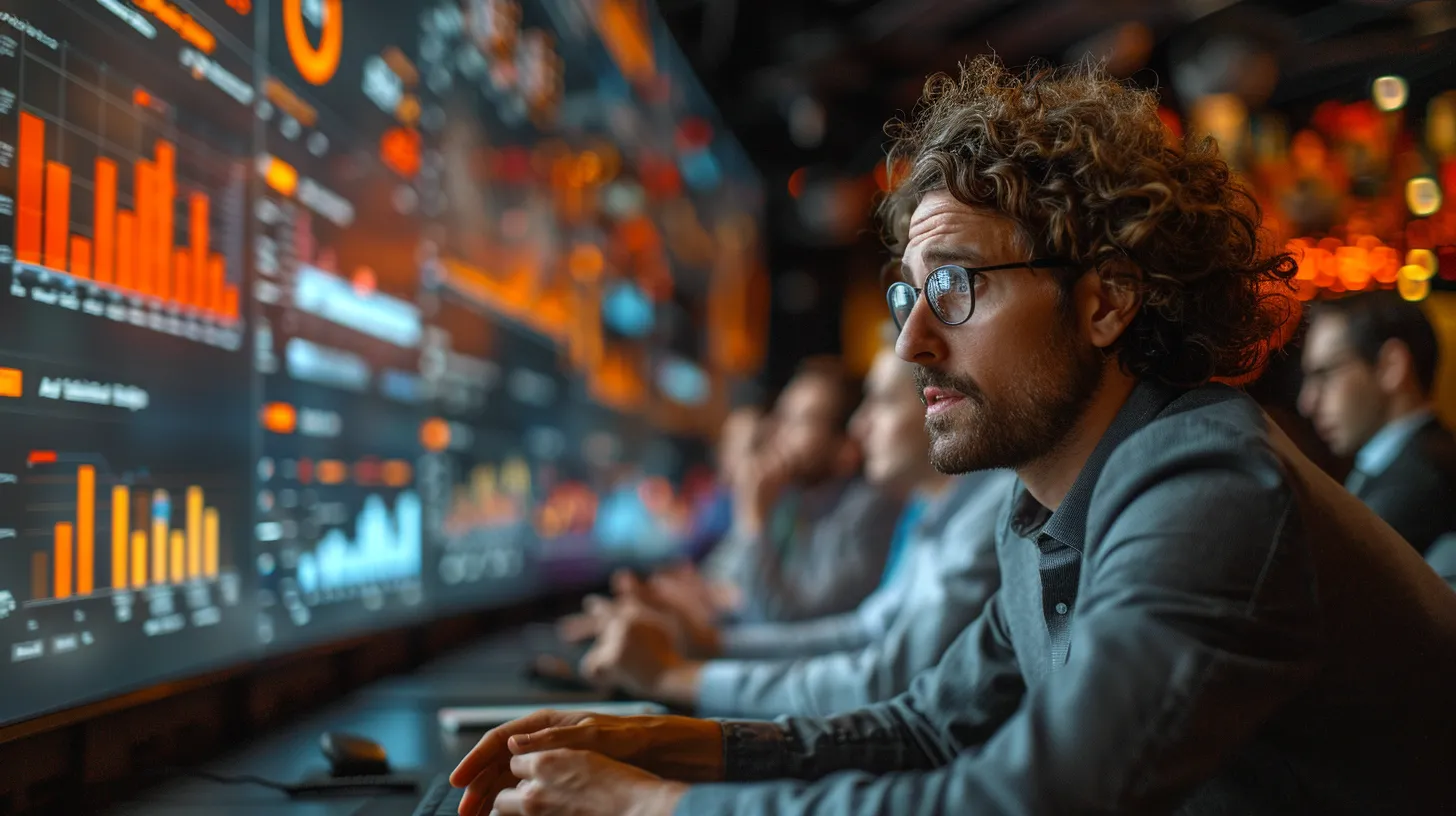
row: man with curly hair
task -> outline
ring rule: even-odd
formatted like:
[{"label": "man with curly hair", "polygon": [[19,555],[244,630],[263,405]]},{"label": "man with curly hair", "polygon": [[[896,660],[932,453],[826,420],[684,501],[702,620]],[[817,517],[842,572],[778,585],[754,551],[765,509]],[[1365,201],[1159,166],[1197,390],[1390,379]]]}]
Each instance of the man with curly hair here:
[{"label": "man with curly hair", "polygon": [[935,667],[895,700],[830,717],[753,722],[539,713],[489,732],[455,771],[463,813],[540,814],[1032,814],[1181,812],[1187,814],[1456,813],[1449,775],[1456,753],[1456,597],[1393,531],[1309,462],[1244,394],[1212,380],[1241,380],[1260,367],[1276,331],[1288,318],[1291,258],[1260,252],[1257,208],[1210,143],[1166,144],[1152,94],[1118,84],[1090,66],[1018,76],[983,58],[964,66],[960,78],[934,77],[912,122],[898,126],[891,160],[907,167],[882,209],[905,274],[888,293],[902,357],[917,365],[934,464],[949,473],[1006,466],[1019,475],[997,535],[1003,587]]}]

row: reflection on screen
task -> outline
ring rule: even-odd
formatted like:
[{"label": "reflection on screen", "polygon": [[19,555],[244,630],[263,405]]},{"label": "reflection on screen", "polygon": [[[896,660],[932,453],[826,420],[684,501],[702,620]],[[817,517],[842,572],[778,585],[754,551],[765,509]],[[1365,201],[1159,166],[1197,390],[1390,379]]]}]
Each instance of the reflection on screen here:
[{"label": "reflection on screen", "polygon": [[423,0],[160,0],[152,3],[0,0],[0,260],[11,278],[0,296],[0,408],[9,431],[0,452],[0,596],[0,628],[8,654],[0,724],[276,649],[411,621],[450,607],[490,606],[600,575],[610,562],[671,555],[691,533],[703,490],[688,473],[726,409],[729,392],[758,366],[762,334],[757,179],[659,24],[638,0]]}]

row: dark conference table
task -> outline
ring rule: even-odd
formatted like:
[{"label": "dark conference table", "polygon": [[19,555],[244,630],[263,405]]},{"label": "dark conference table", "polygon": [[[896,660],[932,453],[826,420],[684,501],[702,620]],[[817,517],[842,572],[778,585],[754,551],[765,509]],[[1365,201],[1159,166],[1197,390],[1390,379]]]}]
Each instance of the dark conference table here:
[{"label": "dark conference table", "polygon": [[179,776],[105,811],[116,816],[180,816],[187,814],[223,816],[409,816],[426,785],[437,773],[448,772],[479,738],[483,731],[448,732],[438,726],[437,710],[445,706],[534,704],[541,707],[606,699],[602,695],[548,690],[530,681],[524,670],[533,654],[562,651],[549,625],[535,624],[496,635],[427,664],[414,673],[386,679],[362,689],[317,712],[202,766],[208,772],[230,775],[249,774],[280,782],[296,782],[307,776],[326,774],[328,766],[319,749],[319,736],[326,731],[342,731],[368,737],[384,746],[394,772],[417,775],[422,781],[420,794],[291,799],[281,792],[253,785],[236,785]]}]

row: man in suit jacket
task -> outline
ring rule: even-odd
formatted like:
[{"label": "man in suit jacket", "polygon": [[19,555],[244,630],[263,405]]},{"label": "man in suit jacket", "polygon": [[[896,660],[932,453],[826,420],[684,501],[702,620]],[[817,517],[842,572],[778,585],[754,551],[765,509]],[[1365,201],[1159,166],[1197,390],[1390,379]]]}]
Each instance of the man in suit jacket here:
[{"label": "man in suit jacket", "polygon": [[1431,394],[1439,353],[1434,329],[1420,308],[1385,291],[1321,303],[1314,312],[1303,353],[1304,382],[1298,405],[1337,455],[1356,457],[1345,486],[1423,553],[1444,533],[1456,531],[1456,441],[1431,410]]}]

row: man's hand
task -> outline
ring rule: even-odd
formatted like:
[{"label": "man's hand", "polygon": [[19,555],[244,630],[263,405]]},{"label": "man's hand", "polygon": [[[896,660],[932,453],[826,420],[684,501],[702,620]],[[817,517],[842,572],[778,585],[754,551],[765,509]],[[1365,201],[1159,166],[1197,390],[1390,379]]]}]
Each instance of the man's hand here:
[{"label": "man's hand", "polygon": [[[494,801],[494,812],[504,816],[671,816],[686,788],[684,784],[664,781],[649,773],[590,751],[558,749],[541,752],[515,755],[510,762],[510,771],[522,781],[515,788],[502,791]],[[461,807],[461,816],[475,816]]]},{"label": "man's hand", "polygon": [[592,683],[621,689],[629,693],[683,706],[693,705],[696,701],[700,665],[684,658],[675,645],[672,633],[659,614],[639,604],[624,601],[618,604],[617,612],[603,629],[595,645],[581,660],[580,674]]},{"label": "man's hand", "polygon": [[488,731],[451,774],[451,785],[466,788],[459,812],[474,815],[495,800],[501,791],[515,786],[517,779],[510,766],[512,753],[532,753],[563,748],[596,752],[666,778],[687,781],[717,781],[723,779],[724,765],[721,727],[715,722],[684,717],[637,716],[633,717],[613,717],[581,712],[546,711],[538,712]]},{"label": "man's hand", "polygon": [[[686,573],[681,569],[668,573],[658,573],[644,582],[630,575],[613,578],[619,604],[611,609],[612,614],[623,609],[621,602],[628,601],[644,605],[660,615],[662,624],[667,626],[679,650],[697,657],[713,657],[721,653],[721,638],[714,622],[717,618],[704,584],[704,591],[696,590],[687,575],[696,576],[696,571],[689,566]],[[598,637],[610,618],[602,616],[599,620]]]},{"label": "man's hand", "polygon": [[558,621],[556,628],[558,637],[564,642],[570,644],[580,643],[597,637],[608,619],[614,603],[609,599],[592,593],[583,600],[583,612],[565,616]]},{"label": "man's hand", "polygon": [[487,732],[470,752],[464,757],[451,774],[450,781],[453,786],[466,788],[458,812],[464,816],[472,816],[494,801],[501,791],[514,786],[517,781],[509,766],[511,755],[508,741],[516,735],[535,733],[548,728],[578,724],[592,718],[589,712],[560,712],[544,710],[497,727]]},{"label": "man's hand", "polygon": [[[730,585],[715,585],[706,580],[691,564],[654,572],[645,582],[646,588],[657,602],[675,609],[688,620],[688,628],[712,633],[711,639],[716,646],[716,621],[724,614],[733,611],[741,601],[741,593]],[[730,595],[740,596],[736,598],[726,597]]]}]

